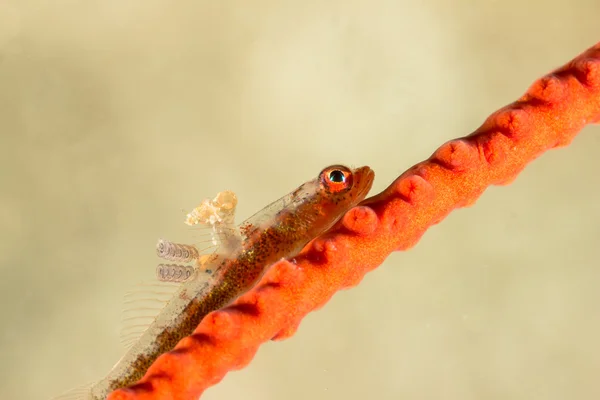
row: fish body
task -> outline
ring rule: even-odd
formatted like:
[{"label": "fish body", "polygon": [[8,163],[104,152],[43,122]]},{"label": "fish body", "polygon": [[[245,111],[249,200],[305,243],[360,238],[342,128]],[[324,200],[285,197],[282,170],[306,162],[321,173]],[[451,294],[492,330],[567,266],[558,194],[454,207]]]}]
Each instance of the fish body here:
[{"label": "fish body", "polygon": [[94,384],[82,394],[72,399],[104,400],[111,391],[131,385],[140,380],[154,361],[162,354],[172,350],[179,341],[192,333],[205,316],[211,312],[223,308],[255,286],[270,266],[283,258],[293,257],[313,239],[326,231],[350,209],[364,199],[371,187],[374,177],[373,171],[367,166],[352,170],[339,164],[324,169],[315,179],[305,183],[289,194],[274,202],[248,219],[225,235],[229,253],[221,255],[203,266],[203,270],[181,284],[177,291],[150,325],[104,379]]}]

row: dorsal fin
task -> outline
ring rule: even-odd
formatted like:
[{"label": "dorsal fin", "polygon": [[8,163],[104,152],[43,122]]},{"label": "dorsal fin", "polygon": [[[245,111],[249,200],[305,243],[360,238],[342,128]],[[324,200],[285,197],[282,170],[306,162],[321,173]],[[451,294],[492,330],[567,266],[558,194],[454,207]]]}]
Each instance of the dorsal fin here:
[{"label": "dorsal fin", "polygon": [[145,282],[137,285],[131,290],[124,295],[123,303],[120,338],[123,345],[127,348],[131,347],[151,324],[160,312],[177,291],[181,284],[170,282]]},{"label": "dorsal fin", "polygon": [[[124,295],[120,337],[121,341],[126,348],[130,348],[135,343],[154,321],[161,311],[183,285],[191,281],[200,282],[210,280],[215,274],[225,257],[217,254],[199,256],[195,267],[174,264],[170,265],[160,264],[157,268],[157,282],[144,282],[137,285]],[[187,279],[177,280],[178,272],[193,270],[193,274]],[[171,268],[176,271],[165,271],[165,268]]]},{"label": "dorsal fin", "polygon": [[[210,243],[214,246],[218,246],[219,252],[227,254],[240,248],[242,240],[242,236],[239,229],[235,224],[235,211],[237,203],[237,197],[233,191],[224,191],[217,194],[214,199],[205,199],[199,205],[186,215],[185,224],[191,226],[203,229],[209,229],[210,238]],[[207,243],[208,241],[202,242]]]},{"label": "dorsal fin", "polygon": [[[190,213],[186,215],[185,224],[209,230],[210,239],[202,243],[211,242],[209,248],[217,248],[210,254],[203,254],[196,245],[179,244],[162,239],[158,241],[156,250],[159,257],[175,263],[169,264],[159,264],[156,269],[157,282],[139,284],[124,296],[124,305],[122,317],[121,341],[127,349],[134,344],[155,320],[161,311],[185,282],[209,280],[225,257],[231,257],[241,249],[242,236],[238,227],[234,223],[235,210],[237,203],[236,194],[230,191],[225,191],[217,194],[214,199],[206,199]],[[179,263],[189,263],[193,265],[185,265]]]}]

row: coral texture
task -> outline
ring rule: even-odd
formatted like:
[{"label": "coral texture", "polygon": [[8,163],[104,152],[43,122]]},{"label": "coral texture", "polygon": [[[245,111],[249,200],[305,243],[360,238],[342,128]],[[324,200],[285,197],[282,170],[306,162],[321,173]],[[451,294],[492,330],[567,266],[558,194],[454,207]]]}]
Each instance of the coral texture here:
[{"label": "coral texture", "polygon": [[440,221],[454,209],[473,204],[488,186],[507,184],[530,162],[549,149],[567,145],[586,124],[600,121],[600,43],[565,65],[535,82],[523,97],[493,114],[472,134],[443,144],[429,159],[414,166],[399,177],[384,191],[351,210],[333,229],[307,246],[296,258],[275,264],[255,289],[238,299],[233,305],[210,314],[203,320],[192,335],[181,340],[174,350],[161,356],[137,385],[111,393],[109,400],[142,399],[197,399],[206,388],[219,382],[228,371],[242,368],[249,363],[261,344],[272,339],[280,340],[293,335],[305,314],[322,307],[338,290],[357,285],[366,273],[379,266],[392,251],[407,249],[414,245],[429,227]]}]

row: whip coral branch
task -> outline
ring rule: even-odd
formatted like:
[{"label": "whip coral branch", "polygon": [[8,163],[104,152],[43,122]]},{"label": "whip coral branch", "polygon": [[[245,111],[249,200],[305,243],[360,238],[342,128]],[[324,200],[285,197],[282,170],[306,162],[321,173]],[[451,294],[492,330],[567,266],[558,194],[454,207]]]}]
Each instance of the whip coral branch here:
[{"label": "whip coral branch", "polygon": [[238,299],[233,305],[210,314],[203,320],[192,335],[181,340],[174,350],[159,357],[137,385],[111,393],[109,400],[139,399],[196,399],[208,387],[220,381],[228,371],[242,368],[248,364],[261,344],[272,339],[284,339],[294,334],[302,318],[308,313],[323,306],[335,292],[358,284],[366,273],[379,266],[391,252],[412,247],[430,226],[440,221],[454,209],[473,204],[488,186],[509,183],[530,162],[549,149],[567,145],[586,124],[600,121],[600,42],[563,67],[535,82],[523,97],[490,116],[479,129],[468,136],[445,143],[427,160],[412,167],[392,183],[386,190],[349,211],[333,229],[307,246],[295,259],[276,263],[255,289]]}]

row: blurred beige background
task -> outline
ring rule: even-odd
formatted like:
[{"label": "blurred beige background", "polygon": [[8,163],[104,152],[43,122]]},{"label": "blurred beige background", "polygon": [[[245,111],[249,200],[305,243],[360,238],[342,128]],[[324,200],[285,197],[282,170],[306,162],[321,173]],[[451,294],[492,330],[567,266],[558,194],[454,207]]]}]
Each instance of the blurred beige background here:
[{"label": "blurred beige background", "polygon": [[[0,3],[0,274],[0,399],[46,399],[68,388],[102,377],[123,354],[118,336],[122,294],[136,282],[152,278],[157,261],[153,250],[158,237],[189,240],[182,213],[222,189],[235,189],[240,199],[238,217],[244,218],[313,176],[328,163],[368,164],[378,172],[373,194],[383,189],[402,171],[431,154],[444,141],[470,133],[493,111],[520,96],[534,80],[600,40],[600,4],[597,0],[553,1],[281,1],[39,1],[7,0]],[[598,186],[600,127],[589,127],[566,149],[550,152],[531,165],[510,187],[489,189],[474,207],[456,212],[429,231],[414,250],[393,255],[358,287],[335,296],[325,308],[309,316],[291,340],[263,345],[250,367],[231,373],[202,399],[544,399],[599,398],[600,314],[600,214]]]}]

